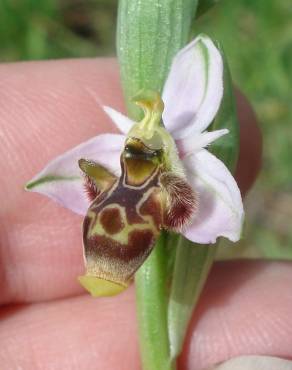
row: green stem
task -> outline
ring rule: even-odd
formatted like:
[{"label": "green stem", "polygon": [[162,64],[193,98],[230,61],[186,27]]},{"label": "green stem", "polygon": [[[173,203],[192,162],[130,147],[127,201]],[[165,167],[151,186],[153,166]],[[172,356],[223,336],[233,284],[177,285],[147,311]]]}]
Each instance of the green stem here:
[{"label": "green stem", "polygon": [[[117,49],[124,92],[129,114],[134,120],[139,120],[141,113],[131,101],[132,97],[136,95],[141,89],[149,89],[161,92],[174,55],[187,43],[193,18],[197,7],[197,0],[120,0],[118,14]],[[166,247],[165,236],[161,236],[148,260],[142,266],[136,276],[137,304],[139,332],[143,365],[144,370],[175,370],[175,364],[171,362],[167,316],[168,296],[167,285],[168,281],[167,264],[170,256]]]},{"label": "green stem", "polygon": [[136,273],[136,289],[137,311],[139,326],[141,355],[144,370],[174,370],[175,366],[171,362],[169,338],[168,339],[167,305],[168,305],[166,279],[167,281],[167,260],[165,242],[165,235],[163,232],[156,244],[155,249],[149,258],[144,264],[142,268]]}]

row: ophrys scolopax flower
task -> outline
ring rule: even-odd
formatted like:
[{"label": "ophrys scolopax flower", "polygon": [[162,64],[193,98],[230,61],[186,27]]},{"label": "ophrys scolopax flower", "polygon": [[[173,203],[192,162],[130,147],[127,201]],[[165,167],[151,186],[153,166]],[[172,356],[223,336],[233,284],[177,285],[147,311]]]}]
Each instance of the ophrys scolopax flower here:
[{"label": "ophrys scolopax flower", "polygon": [[224,164],[206,149],[211,142],[228,133],[228,130],[206,131],[216,115],[223,95],[223,62],[220,52],[207,36],[199,36],[175,57],[161,97],[156,92],[141,92],[134,99],[144,111],[144,117],[141,122],[135,122],[109,107],[103,108],[123,134],[102,134],[74,148],[51,162],[27,185],[27,189],[47,195],[73,211],[85,216],[83,227],[83,237],[86,267],[86,273],[79,281],[94,295],[108,295],[118,293],[127,287],[135,272],[148,256],[161,229],[172,230],[183,233],[188,239],[198,243],[214,243],[220,235],[235,241],[239,240],[243,216],[242,200],[236,182]]}]

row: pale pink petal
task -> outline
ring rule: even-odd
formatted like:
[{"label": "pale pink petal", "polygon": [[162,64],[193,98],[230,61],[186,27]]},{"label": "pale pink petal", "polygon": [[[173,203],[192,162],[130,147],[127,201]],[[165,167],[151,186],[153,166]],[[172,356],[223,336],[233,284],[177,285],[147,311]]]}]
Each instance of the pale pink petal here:
[{"label": "pale pink petal", "polygon": [[25,186],[27,190],[40,193],[49,197],[76,213],[84,215],[88,209],[89,201],[84,190],[82,174],[77,162],[81,158],[93,160],[106,167],[112,172],[118,176],[120,175],[120,155],[126,138],[122,135],[110,134],[102,134],[91,139],[75,147],[54,159],[38,174]]},{"label": "pale pink petal", "polygon": [[176,143],[181,158],[183,158],[188,155],[192,154],[204,148],[222,136],[228,134],[229,130],[227,129],[220,129],[222,130],[217,130],[208,132],[208,131],[202,133],[196,134],[193,136],[182,139],[177,140]]},{"label": "pale pink petal", "polygon": [[175,139],[186,137],[191,134],[204,131],[210,124],[214,118],[220,105],[223,94],[223,62],[222,57],[219,51],[215,46],[211,39],[204,35],[200,35],[193,41],[178,53],[174,59],[171,69],[164,87],[162,98],[165,104],[165,110],[163,114],[163,120],[166,127],[173,135]]},{"label": "pale pink petal", "polygon": [[124,134],[127,135],[130,130],[135,122],[126,116],[112,108],[107,106],[103,106],[103,108],[105,112],[111,119],[115,124],[120,131]]},{"label": "pale pink petal", "polygon": [[241,356],[236,358],[233,358],[219,365],[207,369],[209,370],[292,370],[292,361],[285,359],[269,356]]},{"label": "pale pink petal", "polygon": [[188,180],[190,184],[198,195],[198,210],[191,225],[189,225],[183,233],[188,239],[198,243],[215,243],[218,236],[223,236],[234,242],[239,240],[243,221],[244,214],[241,196],[239,189],[232,175],[223,163],[213,155],[203,148],[202,150],[190,156],[186,157],[183,161],[186,169]]}]

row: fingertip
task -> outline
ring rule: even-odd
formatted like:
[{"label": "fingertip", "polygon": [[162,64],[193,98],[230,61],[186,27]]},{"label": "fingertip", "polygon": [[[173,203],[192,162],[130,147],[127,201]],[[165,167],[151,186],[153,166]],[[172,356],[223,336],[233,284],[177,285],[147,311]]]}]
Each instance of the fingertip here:
[{"label": "fingertip", "polygon": [[234,357],[244,355],[254,355],[258,354],[288,358],[292,358],[292,348],[290,344],[292,340],[292,321],[291,317],[292,301],[290,283],[292,276],[291,264],[286,262],[242,261],[219,262],[214,265],[198,305],[191,321],[183,352],[179,360],[180,368],[190,370],[202,370]]}]

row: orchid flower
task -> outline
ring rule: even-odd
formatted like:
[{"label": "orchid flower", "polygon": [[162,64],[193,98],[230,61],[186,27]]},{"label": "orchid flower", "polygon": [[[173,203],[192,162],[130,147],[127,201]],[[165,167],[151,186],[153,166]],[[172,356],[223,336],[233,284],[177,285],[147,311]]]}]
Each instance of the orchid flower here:
[{"label": "orchid flower", "polygon": [[135,272],[149,255],[156,239],[162,229],[180,232],[188,239],[197,243],[215,243],[218,237],[223,236],[234,242],[239,239],[243,220],[243,208],[240,192],[234,178],[224,164],[207,150],[207,146],[222,136],[228,134],[228,130],[207,131],[219,108],[223,94],[223,63],[221,53],[207,36],[200,35],[175,56],[161,96],[154,92],[140,92],[133,100],[144,110],[144,117],[141,122],[135,122],[112,108],[105,106],[104,111],[116,125],[122,134],[101,134],[79,145],[53,160],[27,184],[27,189],[46,195],[74,212],[84,216],[83,233],[86,274],[79,279],[82,285],[94,295],[109,295],[118,293],[126,288]]}]

